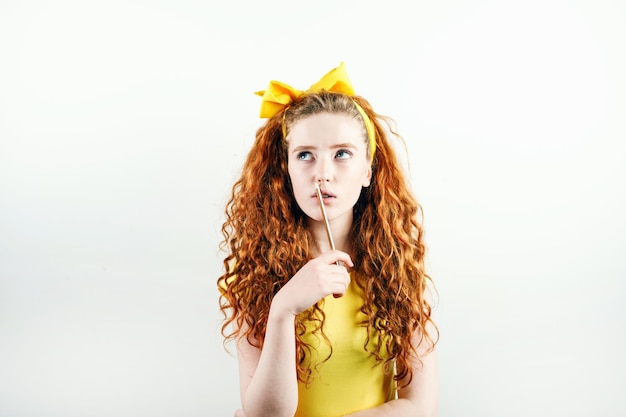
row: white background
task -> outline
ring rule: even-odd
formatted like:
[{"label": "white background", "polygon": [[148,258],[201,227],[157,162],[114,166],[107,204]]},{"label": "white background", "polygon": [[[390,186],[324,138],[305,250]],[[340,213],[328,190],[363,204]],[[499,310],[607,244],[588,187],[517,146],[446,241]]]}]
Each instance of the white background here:
[{"label": "white background", "polygon": [[429,270],[440,290],[436,316],[440,329],[441,417],[578,416],[626,416],[626,310],[624,306],[626,269],[626,76],[626,4],[618,0],[543,1],[338,1],[301,2],[293,1],[2,1],[0,5],[0,415],[9,417],[230,416],[239,403],[236,361],[222,346],[215,282],[221,271],[218,249],[224,204],[258,125],[258,97],[251,94],[275,78],[304,90],[343,60],[358,93],[368,98],[378,112],[394,117],[408,146],[413,187],[424,208]]}]

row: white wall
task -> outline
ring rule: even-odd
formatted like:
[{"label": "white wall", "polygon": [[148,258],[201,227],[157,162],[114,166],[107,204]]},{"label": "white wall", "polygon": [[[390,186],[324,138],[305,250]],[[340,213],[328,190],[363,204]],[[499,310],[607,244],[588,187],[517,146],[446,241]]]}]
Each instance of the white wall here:
[{"label": "white wall", "polygon": [[224,202],[258,124],[258,98],[252,94],[275,78],[304,89],[343,60],[357,89],[380,112],[394,117],[409,147],[414,188],[424,207],[430,268],[441,295],[436,314],[441,330],[441,416],[626,416],[625,306],[626,250],[626,120],[626,5],[607,0],[505,2],[501,1],[376,2],[323,0],[308,9],[297,2],[8,1],[0,3],[0,324],[0,416],[34,416],[229,416],[239,404],[235,360],[221,348],[215,281],[221,270],[217,249]]}]

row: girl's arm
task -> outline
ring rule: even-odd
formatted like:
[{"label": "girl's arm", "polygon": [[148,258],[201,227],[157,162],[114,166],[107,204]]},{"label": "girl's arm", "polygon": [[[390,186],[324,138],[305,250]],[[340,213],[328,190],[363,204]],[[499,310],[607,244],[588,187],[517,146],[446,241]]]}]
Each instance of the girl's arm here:
[{"label": "girl's arm", "polygon": [[[321,299],[331,294],[344,294],[350,282],[350,277],[345,267],[336,264],[337,260],[349,266],[353,266],[351,259],[346,253],[338,251],[330,251],[310,261],[294,275],[284,287],[275,295],[271,305],[262,349],[255,347],[243,336],[237,342],[240,383],[240,394],[244,412],[247,417],[272,416],[273,417],[294,416],[298,403],[298,384],[296,368],[296,357],[294,323],[296,315],[305,310]],[[241,329],[240,334],[245,334],[246,329]]]},{"label": "girl's arm", "polygon": [[281,314],[272,307],[269,315],[263,350],[252,345],[244,338],[238,341],[238,355],[240,386],[240,393],[244,412],[247,417],[262,416],[293,416],[297,407],[298,400],[295,358],[294,316],[289,314]]}]

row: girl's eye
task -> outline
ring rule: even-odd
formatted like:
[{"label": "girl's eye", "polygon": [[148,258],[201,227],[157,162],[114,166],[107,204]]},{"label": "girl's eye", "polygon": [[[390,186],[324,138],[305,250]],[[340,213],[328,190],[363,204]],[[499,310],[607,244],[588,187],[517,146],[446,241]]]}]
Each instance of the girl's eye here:
[{"label": "girl's eye", "polygon": [[347,159],[351,157],[353,153],[347,150],[339,150],[336,154],[336,158],[339,159]]},{"label": "girl's eye", "polygon": [[311,152],[307,151],[303,151],[298,153],[297,153],[296,157],[298,160],[307,161],[312,159],[312,155]]}]

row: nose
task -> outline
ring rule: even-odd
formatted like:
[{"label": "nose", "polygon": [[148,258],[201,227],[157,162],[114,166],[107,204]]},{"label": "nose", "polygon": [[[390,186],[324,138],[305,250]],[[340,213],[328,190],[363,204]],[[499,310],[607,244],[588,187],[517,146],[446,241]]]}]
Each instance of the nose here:
[{"label": "nose", "polygon": [[315,177],[315,181],[318,183],[328,182],[331,180],[332,176],[331,170],[330,163],[323,161],[318,161],[317,168]]}]

